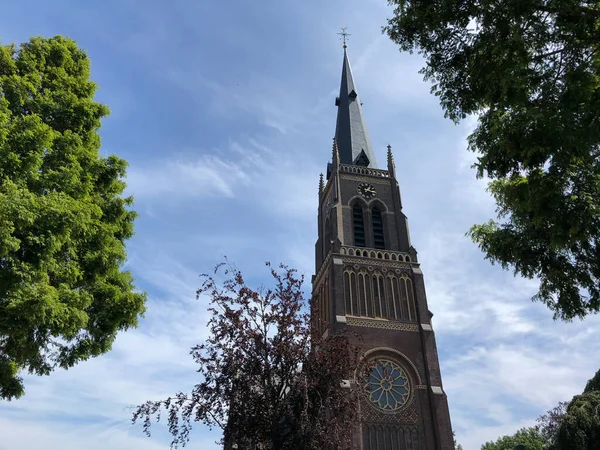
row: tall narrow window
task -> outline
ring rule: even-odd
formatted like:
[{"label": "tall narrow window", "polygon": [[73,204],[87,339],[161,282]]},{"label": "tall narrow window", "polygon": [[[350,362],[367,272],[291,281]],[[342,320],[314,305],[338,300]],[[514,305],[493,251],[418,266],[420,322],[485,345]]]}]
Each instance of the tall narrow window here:
[{"label": "tall narrow window", "polygon": [[388,318],[388,314],[384,286],[384,280],[383,276],[379,273],[375,273],[372,278],[373,300],[375,312],[375,317]]},{"label": "tall narrow window", "polygon": [[344,278],[346,306],[346,314],[350,315],[359,316],[359,306],[357,294],[357,281],[355,271],[347,269],[344,273]]},{"label": "tall narrow window", "polygon": [[364,222],[363,215],[363,211],[359,204],[355,204],[353,208],[353,220],[354,236],[354,240],[355,246],[360,247],[366,247],[365,234]]},{"label": "tall narrow window", "polygon": [[362,271],[358,273],[358,290],[359,312],[360,316],[373,316],[372,308],[371,289],[371,279],[369,275],[365,272]]},{"label": "tall narrow window", "polygon": [[383,224],[382,214],[379,208],[376,207],[372,209],[372,222],[373,234],[374,248],[380,249],[384,249],[385,247]]}]

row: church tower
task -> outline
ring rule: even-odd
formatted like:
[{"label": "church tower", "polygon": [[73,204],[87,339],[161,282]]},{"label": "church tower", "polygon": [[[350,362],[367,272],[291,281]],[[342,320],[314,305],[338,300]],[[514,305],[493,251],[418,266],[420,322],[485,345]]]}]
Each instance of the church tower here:
[{"label": "church tower", "polygon": [[363,117],[361,104],[344,43],[344,51],[340,93],[336,99],[337,119],[331,162],[327,164],[326,178],[321,175],[319,187],[318,228],[315,275],[312,280],[314,302],[321,320],[328,325],[315,332],[330,333],[347,327],[362,338],[360,344],[364,363],[368,369],[368,381],[353,379],[349,383],[360,383],[359,407],[361,421],[353,432],[357,448],[364,450],[453,450],[453,438],[446,395],[443,389],[434,334],[427,302],[423,277],[415,249],[411,244],[406,216],[404,215],[391,147],[387,148],[387,171],[378,168]]}]

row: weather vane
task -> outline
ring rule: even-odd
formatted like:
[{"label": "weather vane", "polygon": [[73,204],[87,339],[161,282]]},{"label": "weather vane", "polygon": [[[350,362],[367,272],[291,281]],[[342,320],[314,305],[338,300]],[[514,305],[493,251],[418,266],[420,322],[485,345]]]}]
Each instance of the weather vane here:
[{"label": "weather vane", "polygon": [[342,40],[343,40],[343,47],[346,48],[347,48],[347,44],[348,36],[352,35],[346,32],[347,28],[348,27],[345,27],[341,28],[342,32],[337,34],[340,35]]}]

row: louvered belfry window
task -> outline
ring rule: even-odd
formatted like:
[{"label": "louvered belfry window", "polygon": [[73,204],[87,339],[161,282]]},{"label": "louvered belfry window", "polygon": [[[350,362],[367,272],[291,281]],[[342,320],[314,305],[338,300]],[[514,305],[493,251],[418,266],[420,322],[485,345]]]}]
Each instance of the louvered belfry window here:
[{"label": "louvered belfry window", "polygon": [[366,247],[365,232],[364,222],[363,215],[363,209],[356,203],[353,208],[353,218],[354,238],[354,242],[355,246],[360,247]]},{"label": "louvered belfry window", "polygon": [[373,234],[374,248],[381,249],[385,249],[385,242],[384,235],[382,214],[379,208],[375,207],[372,211],[372,220]]}]

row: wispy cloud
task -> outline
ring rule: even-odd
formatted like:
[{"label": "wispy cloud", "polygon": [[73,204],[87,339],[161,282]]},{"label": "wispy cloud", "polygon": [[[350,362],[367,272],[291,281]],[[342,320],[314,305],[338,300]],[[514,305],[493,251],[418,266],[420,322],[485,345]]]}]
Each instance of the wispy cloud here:
[{"label": "wispy cloud", "polygon": [[282,217],[297,217],[308,218],[316,206],[317,175],[319,168],[310,161],[296,160],[299,155],[294,153],[277,153],[254,138],[248,138],[244,144],[234,141],[230,141],[228,148],[221,152],[215,150],[214,153],[188,152],[188,154],[200,153],[200,156],[178,159],[176,152],[167,160],[154,160],[145,166],[132,167],[129,171],[127,179],[128,191],[141,201],[157,201],[166,197],[173,201],[180,201],[184,199],[222,197],[260,204],[263,209]]}]

